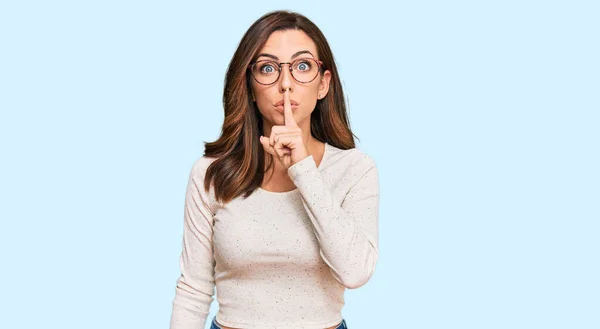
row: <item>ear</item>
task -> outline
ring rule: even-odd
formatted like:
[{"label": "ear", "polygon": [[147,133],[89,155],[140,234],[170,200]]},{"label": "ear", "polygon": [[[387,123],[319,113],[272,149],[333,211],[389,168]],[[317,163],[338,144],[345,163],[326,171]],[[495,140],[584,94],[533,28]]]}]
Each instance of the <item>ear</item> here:
[{"label": "ear", "polygon": [[326,96],[328,92],[331,79],[331,72],[327,69],[322,75],[318,90],[318,99],[322,99]]}]

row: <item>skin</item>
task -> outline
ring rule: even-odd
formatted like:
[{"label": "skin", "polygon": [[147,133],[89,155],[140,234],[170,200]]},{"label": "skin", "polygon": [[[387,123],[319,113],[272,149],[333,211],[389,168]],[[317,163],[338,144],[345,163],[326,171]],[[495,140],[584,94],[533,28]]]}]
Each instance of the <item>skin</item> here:
[{"label": "skin", "polygon": [[[266,173],[262,188],[269,191],[280,192],[292,190],[296,187],[287,173],[287,169],[294,164],[311,155],[318,166],[323,156],[325,144],[312,137],[310,127],[310,117],[316,105],[318,99],[324,98],[329,89],[331,73],[327,70],[309,83],[299,83],[292,77],[287,65],[283,64],[279,79],[274,84],[266,86],[259,84],[254,80],[251,89],[252,95],[263,118],[263,130],[266,136],[261,136],[260,141],[266,154],[275,157],[273,177],[267,182],[270,172]],[[278,58],[277,62],[291,62],[297,58],[307,57],[319,60],[315,43],[303,31],[295,30],[273,32],[260,52],[273,55]],[[284,99],[284,109],[283,113],[276,108],[274,104]],[[308,50],[311,54],[305,53],[293,58],[292,55],[301,50]],[[300,104],[297,108],[291,108],[291,98]],[[229,327],[219,324],[222,329],[238,329]],[[334,329],[339,325],[335,325],[324,329]],[[257,59],[273,59],[268,57],[260,57]]]},{"label": "skin", "polygon": [[[310,117],[315,108],[318,99],[325,97],[328,91],[331,78],[331,71],[327,70],[308,83],[299,83],[291,75],[288,64],[283,64],[279,78],[273,85],[261,85],[252,79],[251,92],[263,119],[263,130],[266,136],[260,138],[264,151],[275,159],[272,178],[267,181],[272,172],[267,172],[261,188],[275,192],[282,192],[291,190],[295,187],[286,170],[294,164],[311,155],[318,166],[324,151],[324,144],[311,136]],[[274,31],[259,52],[277,56],[276,62],[290,62],[298,58],[312,58],[318,60],[316,45],[305,32],[297,30]],[[284,100],[284,109],[283,113],[275,107],[276,102]],[[292,108],[290,102],[291,98],[300,104],[297,108]],[[292,58],[295,52],[307,50],[311,53],[304,53]],[[266,56],[262,56],[257,59],[274,59]]]}]

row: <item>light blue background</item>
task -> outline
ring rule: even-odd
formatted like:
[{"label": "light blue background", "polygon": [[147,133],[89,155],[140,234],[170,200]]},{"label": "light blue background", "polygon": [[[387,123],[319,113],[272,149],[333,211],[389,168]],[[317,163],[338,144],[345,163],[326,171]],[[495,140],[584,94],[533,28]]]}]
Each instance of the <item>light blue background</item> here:
[{"label": "light blue background", "polygon": [[[193,161],[203,154],[203,142],[217,139],[223,119],[221,99],[225,69],[249,24],[271,9],[292,9],[306,15],[322,29],[333,49],[348,100],[351,126],[360,139],[358,147],[377,161],[381,179],[380,258],[375,275],[364,287],[347,291],[343,314],[351,329],[384,328],[600,328],[599,240],[600,200],[600,125],[599,5],[593,1],[422,1],[345,3],[318,1],[255,1],[247,3],[184,1],[4,1],[0,6],[0,176],[1,328],[167,328],[179,270],[185,185]],[[206,328],[219,307],[215,301]]]}]

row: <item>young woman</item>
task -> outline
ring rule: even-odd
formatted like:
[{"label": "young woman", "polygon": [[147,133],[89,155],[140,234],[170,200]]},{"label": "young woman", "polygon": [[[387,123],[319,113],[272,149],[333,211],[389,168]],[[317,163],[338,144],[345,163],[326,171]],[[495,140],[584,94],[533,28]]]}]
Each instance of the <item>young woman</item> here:
[{"label": "young woman", "polygon": [[204,155],[192,165],[185,197],[183,245],[180,261],[181,275],[177,280],[170,329],[203,329],[215,291],[220,310],[212,320],[212,329],[269,329],[273,328],[346,329],[347,325],[341,314],[345,290],[363,286],[374,273],[378,257],[378,228],[379,186],[378,171],[373,159],[355,147],[352,131],[349,126],[342,87],[331,50],[324,36],[314,23],[302,15],[286,11],[275,11],[260,17],[246,32],[233,56],[226,74],[223,101],[225,113],[221,136],[216,142],[206,143]]}]

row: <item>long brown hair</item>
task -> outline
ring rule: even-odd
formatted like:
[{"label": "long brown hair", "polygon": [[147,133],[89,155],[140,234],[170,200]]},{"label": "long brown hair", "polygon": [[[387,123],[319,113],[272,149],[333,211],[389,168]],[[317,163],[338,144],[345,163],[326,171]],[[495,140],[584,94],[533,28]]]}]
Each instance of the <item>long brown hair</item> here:
[{"label": "long brown hair", "polygon": [[317,26],[305,16],[294,12],[278,10],[267,13],[254,22],[243,36],[227,68],[223,93],[224,121],[220,138],[213,142],[205,142],[204,156],[216,158],[206,170],[204,185],[205,190],[209,189],[210,184],[214,179],[214,190],[217,201],[226,203],[243,194],[246,198],[257,188],[262,185],[265,171],[265,159],[268,158],[270,163],[268,169],[273,165],[271,157],[267,157],[258,137],[263,134],[262,116],[251,97],[251,75],[247,68],[256,58],[272,32],[294,29],[303,31],[315,42],[319,59],[323,62],[324,66],[320,73],[322,75],[325,69],[331,71],[331,79],[327,95],[318,101],[310,119],[311,135],[316,139],[342,149],[350,149],[355,147],[354,136],[350,128],[346,108],[344,94],[332,52],[326,38]]}]

